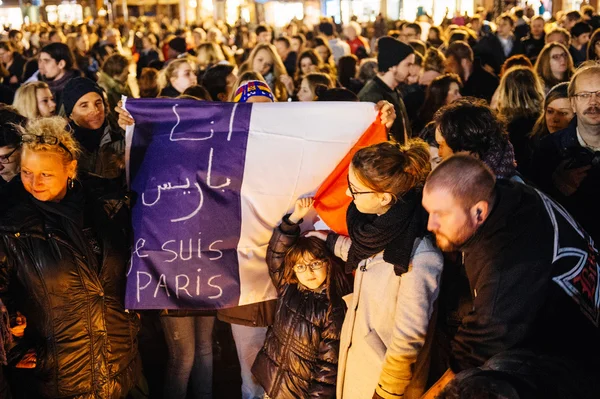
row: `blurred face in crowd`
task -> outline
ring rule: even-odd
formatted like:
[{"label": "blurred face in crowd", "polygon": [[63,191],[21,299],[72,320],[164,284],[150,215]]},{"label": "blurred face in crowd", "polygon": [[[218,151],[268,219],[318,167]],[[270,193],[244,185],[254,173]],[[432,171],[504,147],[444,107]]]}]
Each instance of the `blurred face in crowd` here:
[{"label": "blurred face in crowd", "polygon": [[[600,128],[600,99],[598,95],[600,91],[600,78],[599,74],[592,72],[580,75],[579,75],[576,81],[575,92],[575,96],[571,100],[572,109],[577,115],[577,119],[578,125],[582,125],[595,128]],[[582,98],[581,94],[588,96],[590,98]]]},{"label": "blurred face in crowd", "polygon": [[87,129],[94,130],[101,128],[105,120],[105,108],[103,99],[98,93],[90,92],[81,97],[76,103],[70,116],[70,118],[76,125]]},{"label": "blurred face in crowd", "polygon": [[300,40],[296,38],[292,38],[291,41],[291,51],[297,52],[298,53],[300,52],[301,42]]},{"label": "blurred face in crowd", "polygon": [[[322,286],[327,277],[328,269],[327,260],[317,259],[310,255],[307,255],[294,266],[295,275],[299,282],[309,289],[314,290]],[[316,269],[317,270],[312,270],[311,266]],[[298,270],[300,269],[304,270],[301,272]]]},{"label": "blurred face in crowd", "polygon": [[142,42],[142,46],[144,50],[149,50],[153,48],[154,47],[151,41],[148,37],[143,37]]},{"label": "blurred face in crowd", "polygon": [[439,188],[429,189],[426,185],[423,195],[422,204],[429,214],[428,226],[428,230],[435,234],[438,247],[443,251],[448,252],[455,251],[471,237],[476,231],[478,226],[477,219],[474,219],[471,215],[470,209],[465,209],[463,205],[446,190]]},{"label": "blurred face in crowd", "polygon": [[38,64],[40,74],[49,80],[53,80],[60,79],[64,74],[64,69],[66,64],[64,60],[58,62],[54,59],[47,53],[41,52],[39,57]]},{"label": "blurred face in crowd", "polygon": [[346,191],[346,195],[352,198],[354,203],[359,211],[366,214],[373,214],[380,215],[386,213],[390,206],[393,198],[390,193],[381,193],[375,192],[361,181],[356,174],[352,165],[350,165],[348,175],[348,188]]},{"label": "blurred face in crowd", "polygon": [[0,62],[2,62],[4,64],[8,64],[12,62],[13,60],[13,53],[4,49],[0,49]]},{"label": "blurred face in crowd", "polygon": [[116,46],[120,40],[120,33],[118,30],[114,29],[108,29],[106,33],[106,42],[110,44]]},{"label": "blurred face in crowd", "polygon": [[257,52],[255,57],[253,61],[253,68],[254,72],[258,72],[264,76],[267,75],[273,66],[274,62],[273,58],[270,52],[265,49],[262,49]]},{"label": "blurred face in crowd", "polygon": [[37,106],[39,113],[41,117],[49,117],[55,115],[56,105],[53,96],[51,92],[48,88],[41,88],[36,90],[36,94]]},{"label": "blurred face in crowd", "polygon": [[415,59],[415,54],[410,54],[401,62],[397,65],[391,68],[394,73],[394,78],[397,83],[401,83],[405,81],[409,74],[410,68],[414,65]]},{"label": "blurred face in crowd", "polygon": [[307,79],[303,78],[297,96],[299,101],[303,102],[314,101],[315,97],[315,93],[311,89]]},{"label": "blurred face in crowd", "polygon": [[62,43],[62,36],[57,32],[56,32],[50,36],[49,39],[50,43]]},{"label": "blurred face in crowd", "polygon": [[173,87],[179,92],[182,93],[188,88],[197,84],[197,77],[192,67],[188,62],[183,62],[178,68],[175,72],[173,77],[171,77],[170,82]]},{"label": "blurred face in crowd", "polygon": [[315,50],[319,55],[323,61],[327,62],[329,59],[329,51],[327,47],[322,45],[316,47]]},{"label": "blurred face in crowd", "polygon": [[15,36],[10,39],[10,41],[13,45],[21,47],[22,45],[21,41],[23,40],[23,34],[20,32],[18,32]]},{"label": "blurred face in crowd", "polygon": [[458,60],[453,56],[450,56],[446,58],[444,66],[445,66],[445,72],[448,73],[453,73],[458,75],[462,78],[464,79],[465,77],[465,71],[464,67],[463,62]]},{"label": "blurred face in crowd", "polygon": [[448,146],[439,128],[436,128],[435,135],[435,139],[438,144],[438,154],[441,159],[444,159],[449,157],[454,153],[452,149]]},{"label": "blurred face in crowd", "polygon": [[87,34],[83,34],[79,35],[76,41],[76,45],[77,49],[81,52],[86,53],[88,52],[90,47],[89,42],[89,38]]},{"label": "blurred face in crowd", "polygon": [[291,49],[287,47],[285,42],[281,41],[276,41],[275,44],[277,51],[282,60],[286,59]]},{"label": "blurred face in crowd", "polygon": [[507,19],[500,19],[497,24],[497,32],[498,36],[505,37],[507,37],[511,35],[513,26],[512,25]]},{"label": "blurred face in crowd", "polygon": [[69,177],[74,176],[77,163],[75,160],[65,165],[62,154],[50,151],[33,151],[28,149],[24,149],[21,159],[21,177],[25,190],[38,200],[45,202],[58,202],[66,195],[67,189],[67,184]]},{"label": "blurred face in crowd", "polygon": [[539,19],[537,19],[531,22],[531,33],[533,37],[537,38],[541,37],[544,32],[544,21]]},{"label": "blurred face in crowd", "polygon": [[345,28],[345,33],[348,39],[349,40],[353,40],[357,37],[357,33],[353,26],[349,26]]},{"label": "blurred face in crowd", "polygon": [[271,31],[264,31],[257,35],[257,42],[260,44],[267,44],[271,43],[272,38],[272,34]]},{"label": "blurred face in crowd", "polygon": [[559,32],[557,32],[550,34],[546,39],[546,44],[550,43],[555,42],[562,44],[566,47],[568,48],[570,43],[568,42],[567,38],[563,34]]},{"label": "blurred face in crowd", "polygon": [[471,29],[476,32],[480,32],[479,31],[481,27],[481,22],[479,19],[475,19],[471,21]]},{"label": "blurred face in crowd", "polygon": [[590,40],[590,33],[586,32],[574,38],[575,43],[582,46],[587,44]]},{"label": "blurred face in crowd", "polygon": [[460,93],[460,88],[458,84],[454,82],[453,81],[450,85],[446,99],[446,104],[449,104],[463,96]]},{"label": "blurred face in crowd", "polygon": [[558,79],[562,79],[568,68],[568,64],[567,60],[569,55],[560,47],[553,47],[550,53],[550,68],[553,75]]},{"label": "blurred face in crowd", "polygon": [[402,30],[401,34],[399,38],[403,42],[408,44],[410,40],[417,40],[421,39],[418,36],[417,31],[413,28],[405,26],[404,26]]},{"label": "blurred face in crowd", "polygon": [[16,147],[10,146],[2,146],[0,149],[0,178],[7,182],[11,180],[19,173],[20,149]]},{"label": "blurred face in crowd", "polygon": [[415,63],[409,66],[409,73],[406,82],[409,84],[414,84],[418,82],[421,74],[421,70],[422,70],[421,66]]},{"label": "blurred face in crowd", "polygon": [[301,71],[303,75],[305,75],[312,72],[317,72],[317,66],[313,64],[312,60],[308,57],[305,57],[301,59],[300,64]]},{"label": "blurred face in crowd", "polygon": [[232,73],[227,76],[226,81],[226,91],[224,94],[224,96],[219,98],[222,101],[227,101],[231,96],[237,79],[236,74]]},{"label": "blurred face in crowd", "polygon": [[571,104],[568,98],[560,98],[549,103],[545,115],[546,124],[550,133],[554,133],[567,127],[572,119],[574,114]]}]

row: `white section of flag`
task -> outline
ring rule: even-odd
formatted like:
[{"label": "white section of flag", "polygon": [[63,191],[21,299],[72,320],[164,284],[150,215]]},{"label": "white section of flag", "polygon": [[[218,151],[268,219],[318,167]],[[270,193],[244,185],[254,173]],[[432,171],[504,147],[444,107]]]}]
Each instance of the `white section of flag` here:
[{"label": "white section of flag", "polygon": [[274,226],[278,224],[284,214],[292,209],[296,198],[314,194],[320,185],[375,120],[377,114],[372,103],[341,103],[311,102],[307,103],[258,103],[253,105],[250,123],[244,174],[241,191],[242,226],[238,250],[241,292],[239,304],[244,305],[276,298],[276,292],[270,281],[265,260],[267,246]]}]

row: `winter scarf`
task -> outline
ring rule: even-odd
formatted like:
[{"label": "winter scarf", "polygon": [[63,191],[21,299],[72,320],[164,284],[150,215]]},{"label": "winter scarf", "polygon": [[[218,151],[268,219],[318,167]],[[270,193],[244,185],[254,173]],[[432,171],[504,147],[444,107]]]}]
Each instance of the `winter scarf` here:
[{"label": "winter scarf", "polygon": [[360,213],[352,201],[347,212],[347,224],[352,244],[350,248],[346,265],[346,272],[351,273],[361,261],[383,251],[383,260],[394,265],[395,274],[399,276],[408,271],[410,260],[415,239],[419,237],[423,237],[426,231],[427,215],[421,205],[422,189],[413,189],[400,198],[386,213],[380,216]]},{"label": "winter scarf", "polygon": [[497,178],[502,178],[509,179],[517,174],[515,157],[513,145],[509,141],[502,147],[493,147],[480,159],[490,168]]}]

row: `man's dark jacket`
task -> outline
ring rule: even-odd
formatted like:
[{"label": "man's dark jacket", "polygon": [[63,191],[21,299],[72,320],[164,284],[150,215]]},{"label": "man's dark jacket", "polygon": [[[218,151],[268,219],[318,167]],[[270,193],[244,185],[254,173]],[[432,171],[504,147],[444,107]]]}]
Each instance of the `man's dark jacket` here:
[{"label": "man's dark jacket", "polygon": [[467,81],[463,85],[460,93],[464,96],[468,96],[483,99],[490,103],[493,96],[499,84],[499,79],[495,76],[481,67],[481,66],[477,58],[473,64],[473,70]]},{"label": "man's dark jacket", "polygon": [[504,49],[497,35],[487,35],[481,39],[477,45],[473,49],[475,56],[481,59],[483,65],[487,64],[492,67],[496,75],[500,75],[501,68],[505,61],[513,55],[524,54],[523,46],[520,40],[515,36],[512,37],[513,46],[507,57],[504,52]]},{"label": "man's dark jacket", "polygon": [[503,180],[496,182],[496,201],[489,216],[472,237],[460,248],[464,257],[464,265],[473,300],[471,310],[463,319],[451,343],[451,368],[456,372],[480,366],[493,356],[506,350],[523,348],[572,359],[590,371],[599,372],[600,359],[597,355],[600,348],[599,312],[596,300],[598,281],[598,251],[592,245],[591,239],[558,204],[542,193],[524,184]]}]

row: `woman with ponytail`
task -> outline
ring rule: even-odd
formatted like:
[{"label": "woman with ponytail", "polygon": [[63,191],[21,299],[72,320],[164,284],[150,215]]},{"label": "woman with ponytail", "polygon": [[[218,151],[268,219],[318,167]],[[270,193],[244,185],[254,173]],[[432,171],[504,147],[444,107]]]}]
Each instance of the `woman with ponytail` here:
[{"label": "woman with ponytail", "polygon": [[418,398],[424,392],[427,369],[422,362],[425,358],[421,353],[425,344],[434,303],[438,294],[440,277],[443,266],[443,257],[427,233],[427,216],[421,205],[422,187],[431,168],[428,144],[420,140],[413,140],[402,146],[388,141],[359,150],[354,156],[349,169],[347,195],[353,198],[347,213],[349,237],[333,234],[326,235],[322,232],[308,233],[326,240],[328,248],[337,256],[345,260],[346,273],[355,272],[354,292],[346,301],[348,309],[342,328],[338,366],[337,397],[342,399],[361,398]]}]

